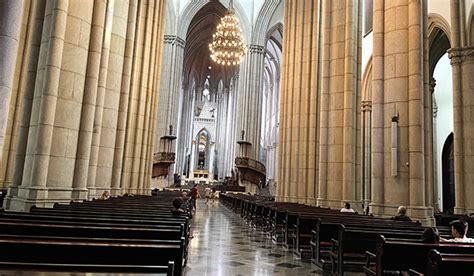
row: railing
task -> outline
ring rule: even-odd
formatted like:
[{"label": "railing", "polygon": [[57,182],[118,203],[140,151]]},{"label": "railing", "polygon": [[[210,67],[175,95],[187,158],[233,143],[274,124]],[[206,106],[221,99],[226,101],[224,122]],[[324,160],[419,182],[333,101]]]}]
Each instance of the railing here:
[{"label": "railing", "polygon": [[236,157],[235,160],[235,165],[238,167],[243,167],[247,168],[252,169],[259,172],[263,174],[265,174],[266,170],[265,165],[260,162],[256,160],[246,157]]}]

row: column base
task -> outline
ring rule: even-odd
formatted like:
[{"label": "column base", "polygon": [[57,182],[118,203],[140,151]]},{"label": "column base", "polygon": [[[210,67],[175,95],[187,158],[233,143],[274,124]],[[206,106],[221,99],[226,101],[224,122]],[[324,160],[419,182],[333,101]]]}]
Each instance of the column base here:
[{"label": "column base", "polygon": [[76,201],[80,201],[87,200],[88,198],[89,190],[85,188],[81,189],[77,188],[72,190],[72,200]]},{"label": "column base", "polygon": [[115,188],[111,188],[110,191],[111,196],[116,197],[122,195],[122,189],[120,188],[113,187]]},{"label": "column base", "polygon": [[88,192],[87,199],[88,200],[92,200],[97,198],[101,195],[97,196],[97,190],[95,186],[93,187],[87,187]]},{"label": "column base", "polygon": [[467,212],[469,211],[464,207],[454,207],[454,213],[457,214],[464,214],[468,213],[466,214],[472,213],[472,209],[471,212]]},{"label": "column base", "polygon": [[28,212],[32,206],[43,207],[52,207],[55,201],[48,200],[48,189],[44,187],[31,187],[25,188],[19,187],[16,196],[9,195],[5,200],[5,209],[9,211]]}]

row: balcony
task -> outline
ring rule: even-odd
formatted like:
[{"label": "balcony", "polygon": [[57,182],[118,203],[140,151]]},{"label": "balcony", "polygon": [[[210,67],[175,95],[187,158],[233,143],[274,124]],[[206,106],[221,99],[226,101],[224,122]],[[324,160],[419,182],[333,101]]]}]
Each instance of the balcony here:
[{"label": "balcony", "polygon": [[238,169],[240,173],[241,180],[247,181],[257,185],[260,185],[265,182],[266,169],[264,165],[260,162],[256,160],[246,157],[235,157],[235,165]]}]

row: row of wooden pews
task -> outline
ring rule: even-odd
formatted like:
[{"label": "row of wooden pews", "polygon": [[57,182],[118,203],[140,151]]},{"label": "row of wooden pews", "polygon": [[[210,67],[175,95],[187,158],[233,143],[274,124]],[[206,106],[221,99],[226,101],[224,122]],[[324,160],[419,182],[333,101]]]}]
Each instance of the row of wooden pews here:
[{"label": "row of wooden pews", "polygon": [[[397,221],[352,213],[342,213],[336,210],[293,203],[284,203],[271,201],[267,198],[242,194],[225,194],[220,197],[221,202],[230,209],[238,213],[254,228],[264,232],[276,243],[281,244],[293,252],[296,257],[309,259],[322,270],[330,270],[336,274],[343,275],[344,271],[363,271],[371,275],[384,275],[386,271],[396,270],[408,272],[411,268],[413,273],[417,271],[426,272],[426,263],[435,263],[428,261],[427,257],[433,254],[426,250],[427,246],[420,241],[425,228],[418,222]],[[407,266],[397,266],[400,258],[405,256],[402,251],[397,251],[387,259],[382,259],[383,254],[378,251],[388,240],[393,243],[421,245],[418,249],[406,249],[419,255],[411,256]],[[439,244],[439,247],[429,248],[438,250],[441,256],[437,255],[438,259],[445,260],[444,265],[446,265],[448,259],[452,262],[455,257],[442,254],[467,254],[474,249],[474,245]],[[451,234],[449,225],[437,227],[442,237],[449,238]],[[467,270],[474,271],[471,264],[467,263]],[[415,262],[423,263],[421,270],[419,265],[411,265]],[[465,255],[464,261],[470,259],[469,255]]]},{"label": "row of wooden pews", "polygon": [[0,252],[9,252],[0,256],[0,270],[8,271],[75,272],[106,273],[151,273],[161,275],[181,275],[187,259],[187,249],[190,236],[190,218],[188,214],[171,214],[172,201],[179,196],[179,192],[164,191],[154,196],[133,196],[112,198],[105,200],[86,201],[81,203],[73,202],[66,205],[57,204],[52,208],[44,208],[32,207],[30,213],[10,212],[0,212]]}]

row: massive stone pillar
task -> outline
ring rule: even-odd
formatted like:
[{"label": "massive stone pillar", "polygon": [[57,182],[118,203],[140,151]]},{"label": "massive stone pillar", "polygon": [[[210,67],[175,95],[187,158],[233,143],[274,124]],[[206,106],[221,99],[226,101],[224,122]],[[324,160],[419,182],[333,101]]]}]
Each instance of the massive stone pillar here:
[{"label": "massive stone pillar", "polygon": [[[157,95],[153,92],[158,91],[162,48],[164,8],[165,1],[104,1],[65,1],[26,1],[21,32],[21,50],[15,65],[18,72],[16,103],[7,109],[13,116],[12,133],[18,133],[14,141],[8,143],[8,152],[18,144],[14,176],[5,205],[7,209],[27,211],[31,205],[50,206],[56,202],[68,202],[72,199],[86,199],[88,194],[93,197],[105,190],[109,190],[118,195],[122,187],[134,181],[133,192],[148,193],[151,179],[151,164]],[[15,14],[15,7],[6,7],[0,11]],[[130,177],[132,172],[137,172],[132,178],[122,178],[123,174]],[[6,54],[3,47],[0,54]]]},{"label": "massive stone pillar", "polygon": [[2,52],[0,55],[0,117],[0,166],[2,166],[2,156],[4,152],[4,146],[7,126],[7,122],[9,114],[9,108],[12,91],[14,85],[13,81],[17,58],[17,54],[19,46],[20,32],[23,10],[23,5],[24,1],[10,0],[3,1],[0,1],[0,48]]},{"label": "massive stone pillar", "polygon": [[237,95],[237,114],[239,114],[237,121],[237,139],[239,144],[237,147],[236,167],[240,170],[242,183],[247,187],[247,191],[254,193],[256,192],[256,187],[265,176],[265,170],[262,163],[260,163],[260,144],[262,119],[261,112],[263,87],[265,48],[259,45],[250,45],[248,53],[240,67],[239,78],[239,85]]},{"label": "massive stone pillar", "polygon": [[474,151],[473,147],[474,139],[474,117],[472,111],[474,108],[474,96],[472,92],[474,87],[474,46],[468,43],[466,26],[464,1],[455,0],[451,0],[451,17],[452,33],[451,44],[452,48],[448,50],[449,57],[451,61],[453,78],[453,101],[454,123],[454,156],[455,178],[455,213],[470,213],[474,212],[474,187],[472,184],[474,181]]},{"label": "massive stone pillar", "polygon": [[[377,215],[392,216],[396,213],[396,208],[400,205],[406,205],[410,216],[430,225],[433,221],[432,208],[427,203],[426,171],[425,166],[429,166],[429,160],[425,159],[426,144],[425,131],[427,127],[425,119],[425,109],[427,88],[426,59],[427,51],[426,38],[427,34],[425,1],[409,0],[402,1],[379,1],[374,4],[374,15],[373,92],[373,126],[372,130],[373,148],[373,179],[371,212]],[[394,20],[400,18],[404,20]]]},{"label": "massive stone pillar", "polygon": [[113,12],[113,1],[109,1],[109,7],[105,2],[99,1],[95,1],[94,7],[88,56],[88,63],[85,83],[79,135],[78,142],[77,156],[73,182],[73,192],[72,197],[77,200],[86,199],[88,194],[87,184],[87,180],[89,164],[89,159],[91,155],[90,147],[92,143],[94,120],[96,108],[96,104],[101,62],[102,53],[104,53],[104,58],[108,50],[110,41],[106,39],[104,48],[103,49],[104,32],[107,32],[107,37],[110,37],[111,29],[105,30],[105,22],[112,20],[111,15]]},{"label": "massive stone pillar", "polygon": [[2,73],[0,76],[0,151],[2,153],[7,119],[8,115],[10,96],[13,84],[12,82],[15,69],[18,48],[23,7],[23,1],[7,0],[0,2],[0,46],[3,50],[2,55],[0,55],[0,66],[2,69]]},{"label": "massive stone pillar", "polygon": [[[41,35],[43,28],[45,5],[45,1],[36,1],[30,8],[29,12],[30,16],[27,25],[27,34],[24,39],[30,43],[25,43],[25,52],[24,56],[25,60],[19,80],[20,84],[18,85],[19,93],[18,98],[24,98],[22,102],[18,103],[16,112],[17,116],[21,118],[17,125],[18,129],[17,148],[15,149],[10,148],[11,155],[16,151],[16,156],[10,156],[8,164],[4,163],[0,164],[0,166],[14,166],[12,183],[8,187],[8,193],[4,208],[9,209],[13,198],[18,196],[18,188],[22,183],[26,152],[33,100],[36,83],[37,69],[39,61],[40,48],[41,44]],[[8,177],[8,172],[5,176]]]},{"label": "massive stone pillar", "polygon": [[[36,204],[42,206],[48,202],[48,182],[53,179],[59,182],[65,179],[60,169],[56,168],[54,178],[49,173],[51,168],[62,165],[68,166],[64,163],[56,163],[63,161],[64,155],[60,156],[50,164],[52,154],[62,155],[58,151],[66,152],[66,148],[59,149],[56,146],[52,152],[53,132],[58,125],[55,120],[58,97],[63,54],[68,16],[69,1],[59,1],[54,3],[48,2],[46,6],[44,23],[52,32],[42,32],[43,45],[40,54],[40,62],[38,66],[37,84],[35,88],[30,125],[22,183],[18,191],[18,197],[12,197],[10,202],[6,203],[13,210],[28,210],[31,205]],[[72,127],[65,122],[66,133],[56,134],[58,138],[63,134],[67,135],[67,127]],[[49,47],[43,47],[46,43]]]},{"label": "massive stone pillar", "polygon": [[[100,191],[97,191],[97,187],[96,183],[99,160],[100,147],[102,132],[102,126],[104,109],[107,80],[107,76],[109,72],[108,66],[110,61],[110,52],[112,33],[112,29],[104,27],[104,31],[107,35],[104,35],[102,44],[100,64],[96,95],[95,104],[95,110],[94,115],[92,137],[89,157],[87,183],[88,197],[92,198],[100,196]],[[112,19],[114,12],[114,1],[111,1],[108,6],[109,10],[105,19],[114,20]]]},{"label": "massive stone pillar", "polygon": [[[354,202],[357,209],[361,207],[360,180],[358,168],[360,151],[358,147],[360,143],[360,92],[361,28],[360,24],[361,20],[360,16],[361,12],[360,1],[322,1],[322,67],[321,71],[322,79],[321,85],[320,134],[319,181],[319,189],[318,206],[340,207],[346,202]],[[345,17],[345,21],[339,20]]]},{"label": "massive stone pillar", "polygon": [[280,89],[280,127],[278,152],[277,183],[276,197],[278,201],[287,201],[312,204],[316,204],[316,199],[318,195],[318,188],[317,184],[318,174],[319,121],[320,85],[319,81],[320,67],[320,50],[321,46],[320,35],[320,1],[315,0],[307,1],[290,0],[285,2],[284,30],[283,34],[282,69]]},{"label": "massive stone pillar", "polygon": [[[182,69],[185,41],[176,35],[165,35],[164,40],[163,56],[168,57],[162,61],[161,72],[162,80],[160,86],[158,101],[157,118],[156,130],[154,134],[156,137],[155,142],[154,153],[161,153],[161,156],[168,156],[177,155],[175,141],[163,138],[174,136],[177,134],[178,126],[179,96],[180,96],[182,80]],[[175,159],[170,158],[157,160],[157,163],[153,166],[158,166],[161,172],[155,182],[161,182],[160,187],[166,186],[173,180],[168,177],[173,175],[172,167],[174,162],[176,162],[176,156]]]}]

